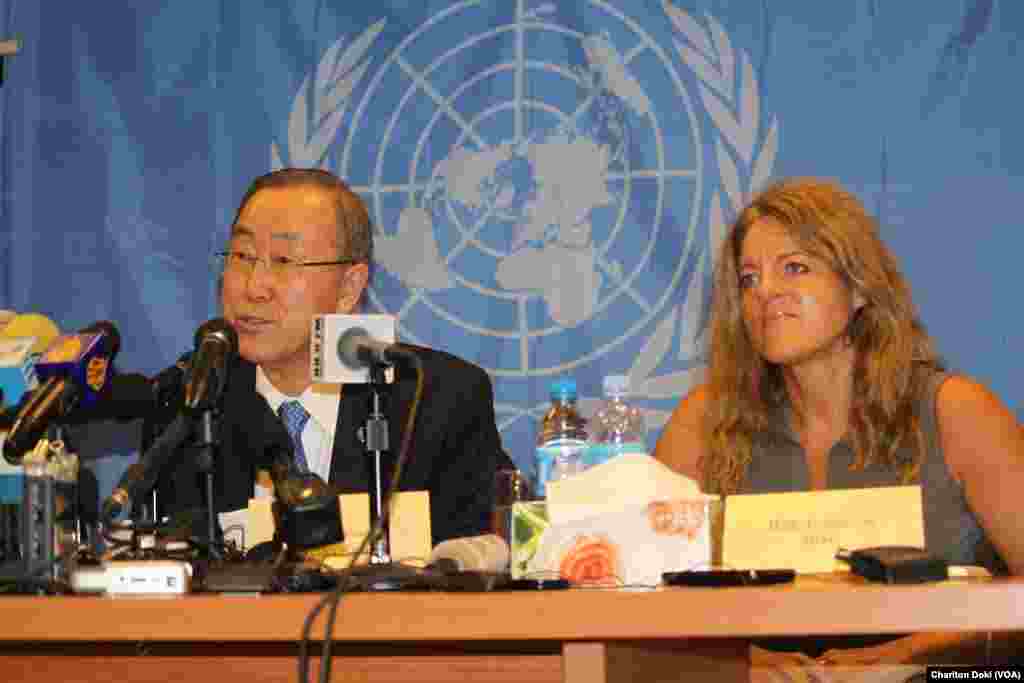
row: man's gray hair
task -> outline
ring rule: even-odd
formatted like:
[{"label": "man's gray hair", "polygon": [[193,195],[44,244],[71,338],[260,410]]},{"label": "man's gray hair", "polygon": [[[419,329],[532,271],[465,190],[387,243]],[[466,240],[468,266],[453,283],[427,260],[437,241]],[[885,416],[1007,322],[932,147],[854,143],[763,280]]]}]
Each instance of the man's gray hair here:
[{"label": "man's gray hair", "polygon": [[372,227],[367,208],[361,198],[351,190],[347,184],[335,175],[325,170],[313,168],[284,168],[260,176],[252,182],[242,199],[235,217],[235,224],[249,200],[260,190],[274,188],[301,187],[316,187],[330,193],[334,200],[338,221],[339,258],[348,258],[361,263],[371,263],[373,247]]}]

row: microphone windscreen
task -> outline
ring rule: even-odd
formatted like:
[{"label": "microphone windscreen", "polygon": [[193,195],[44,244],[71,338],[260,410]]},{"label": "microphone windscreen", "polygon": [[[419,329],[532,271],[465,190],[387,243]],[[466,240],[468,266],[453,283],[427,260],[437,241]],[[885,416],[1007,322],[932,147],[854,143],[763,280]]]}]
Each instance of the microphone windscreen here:
[{"label": "microphone windscreen", "polygon": [[453,562],[459,571],[474,571],[500,573],[507,571],[510,559],[509,546],[502,537],[492,534],[451,539],[438,544],[431,553],[428,563],[432,565],[444,560]]},{"label": "microphone windscreen", "polygon": [[31,348],[31,353],[35,354],[42,353],[60,333],[56,324],[44,315],[36,313],[26,313],[13,316],[7,324],[0,331],[0,338],[17,338],[32,337],[36,339]]},{"label": "microphone windscreen", "polygon": [[237,353],[238,349],[238,336],[232,325],[223,318],[215,318],[203,323],[196,331],[194,338],[194,345],[197,349],[209,338],[213,338],[227,345],[227,350],[232,354]]},{"label": "microphone windscreen", "polygon": [[337,350],[338,356],[344,366],[350,369],[357,369],[367,366],[360,356],[360,347],[370,336],[366,329],[362,327],[351,327],[340,335],[337,345]]},{"label": "microphone windscreen", "polygon": [[210,409],[219,402],[226,386],[228,371],[232,356],[238,353],[238,337],[233,327],[224,318],[216,318],[208,321],[198,328],[195,338],[195,352],[191,357],[190,369],[184,388],[184,408],[187,412],[197,414],[202,411]]}]

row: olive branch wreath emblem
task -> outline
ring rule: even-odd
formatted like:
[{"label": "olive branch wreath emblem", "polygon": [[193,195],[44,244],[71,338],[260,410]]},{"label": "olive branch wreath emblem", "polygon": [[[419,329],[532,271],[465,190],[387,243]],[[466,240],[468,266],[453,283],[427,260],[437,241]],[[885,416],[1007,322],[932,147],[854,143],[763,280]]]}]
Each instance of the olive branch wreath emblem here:
[{"label": "olive branch wreath emblem", "polygon": [[[701,102],[714,128],[715,155],[721,183],[709,202],[707,245],[682,301],[656,327],[625,374],[629,375],[634,398],[660,400],[681,397],[698,381],[703,373],[706,323],[702,320],[705,306],[705,287],[730,223],[747,201],[770,180],[778,149],[778,120],[761,112],[761,90],[749,54],[735,47],[721,24],[710,14],[697,19],[668,0],[664,0],[663,9],[675,32],[674,45],[681,61],[694,74]],[[350,105],[351,97],[370,68],[369,53],[386,24],[382,19],[351,40],[343,36],[327,47],[314,72],[304,79],[292,100],[285,145],[271,144],[271,167],[277,169],[287,165],[328,168],[328,155]],[[686,369],[656,375],[656,369],[670,356],[677,326],[682,326],[675,358],[691,366]],[[524,415],[540,416],[547,407],[540,405],[525,409],[518,407],[502,421],[501,429]],[[670,412],[649,408],[644,410],[649,429],[661,429]],[[580,404],[584,413],[590,413],[600,399],[583,397]]]}]

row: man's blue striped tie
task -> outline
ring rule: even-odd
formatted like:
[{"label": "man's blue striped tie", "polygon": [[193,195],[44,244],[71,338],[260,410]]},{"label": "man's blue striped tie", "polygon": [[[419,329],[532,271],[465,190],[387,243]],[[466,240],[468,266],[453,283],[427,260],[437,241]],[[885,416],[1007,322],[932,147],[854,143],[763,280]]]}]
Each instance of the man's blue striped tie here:
[{"label": "man's blue striped tie", "polygon": [[305,454],[301,436],[303,430],[310,417],[310,415],[297,399],[283,402],[278,410],[278,415],[284,424],[293,441],[295,466],[298,472],[304,474],[308,473],[310,469]]}]

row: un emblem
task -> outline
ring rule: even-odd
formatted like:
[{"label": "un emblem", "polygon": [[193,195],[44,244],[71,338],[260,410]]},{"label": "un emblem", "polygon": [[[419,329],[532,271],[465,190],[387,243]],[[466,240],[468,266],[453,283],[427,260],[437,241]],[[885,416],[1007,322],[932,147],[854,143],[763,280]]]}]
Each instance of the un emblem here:
[{"label": "un emblem", "polygon": [[[364,196],[376,227],[376,271],[369,293],[370,307],[396,315],[402,339],[450,350],[478,362],[494,377],[504,427],[543,408],[548,378],[572,373],[586,392],[599,388],[603,373],[629,373],[637,399],[674,402],[689,387],[701,365],[701,311],[712,257],[728,220],[769,173],[775,155],[776,125],[761,122],[756,81],[746,55],[733,49],[723,28],[711,17],[697,20],[665,1],[662,14],[635,18],[626,14],[631,4],[590,0],[565,20],[552,3],[457,2],[382,49],[384,21],[332,44],[294,97],[286,146],[272,145],[272,165],[321,166],[335,171]],[[653,430],[665,422],[666,409],[648,404],[648,424]]]}]

